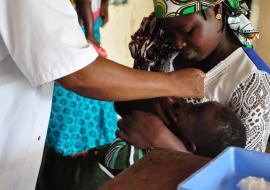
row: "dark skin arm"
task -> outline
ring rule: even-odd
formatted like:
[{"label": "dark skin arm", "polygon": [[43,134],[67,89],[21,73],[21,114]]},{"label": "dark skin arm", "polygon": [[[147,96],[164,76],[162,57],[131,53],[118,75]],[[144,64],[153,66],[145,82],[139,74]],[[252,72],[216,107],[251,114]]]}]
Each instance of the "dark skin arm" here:
[{"label": "dark skin arm", "polygon": [[145,149],[146,148],[165,148],[183,152],[188,152],[181,140],[174,135],[166,126],[159,117],[151,113],[135,111],[130,115],[126,115],[123,119],[118,122],[119,131],[117,131],[117,136],[121,138],[131,144],[137,147]]},{"label": "dark skin arm", "polygon": [[114,107],[116,111],[120,116],[124,117],[125,115],[129,115],[134,111],[138,111],[149,112],[154,113],[154,103],[155,105],[158,101],[158,98],[153,98],[155,99],[147,99],[131,101],[117,102],[115,102]]},{"label": "dark skin arm", "polygon": [[100,16],[102,17],[103,23],[103,27],[109,20],[109,12],[108,10],[109,0],[102,0],[100,11]]},{"label": "dark skin arm", "polygon": [[62,78],[58,79],[57,82],[66,89],[73,91],[85,97],[93,98],[103,100],[124,101],[138,99],[144,99],[169,96],[181,97],[202,98],[204,95],[204,80],[205,74],[199,70],[190,69],[169,73],[158,73],[145,71],[135,70],[116,63],[110,60],[104,58],[98,57],[93,63],[78,71]]},{"label": "dark skin arm", "polygon": [[[67,89],[75,92],[85,97],[93,98],[103,100],[124,101],[138,99],[146,99],[156,97],[168,96],[185,97],[202,98],[204,94],[203,80],[206,74],[198,70],[188,70],[169,74],[153,73],[142,71],[136,71],[124,66],[118,64],[110,60],[98,57],[93,63],[78,71],[67,76],[65,76],[57,80],[58,83]],[[76,0],[77,5],[81,3],[85,3],[83,7],[89,8],[89,0]]]},{"label": "dark skin arm", "polygon": [[177,104],[183,101],[182,99],[169,97],[161,97],[163,98],[158,98],[139,100],[120,102],[115,102],[114,106],[116,111],[119,115],[123,117],[123,116],[131,114],[133,111],[137,111],[150,112],[155,114],[161,118],[164,123],[168,126],[169,126],[177,122],[176,120],[177,116],[175,113],[175,109],[174,109]]},{"label": "dark skin arm", "polygon": [[82,20],[85,27],[86,33],[86,38],[88,42],[93,44],[98,47],[99,47],[99,43],[96,40],[94,36],[94,19],[92,10],[91,5],[91,1],[87,0],[75,0],[77,8],[77,9],[79,16]]}]

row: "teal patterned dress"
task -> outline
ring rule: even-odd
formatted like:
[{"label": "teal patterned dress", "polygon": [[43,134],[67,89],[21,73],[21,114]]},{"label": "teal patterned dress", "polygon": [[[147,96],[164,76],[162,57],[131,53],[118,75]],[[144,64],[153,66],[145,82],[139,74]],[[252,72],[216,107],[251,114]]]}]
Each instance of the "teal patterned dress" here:
[{"label": "teal patterned dress", "polygon": [[[96,146],[107,144],[111,142],[115,139],[115,133],[117,126],[117,115],[114,109],[113,102],[108,102],[89,99],[85,98],[63,88],[58,84],[56,82],[54,89],[52,108],[46,142],[48,146],[53,148],[57,152],[66,156],[80,152]],[[99,29],[102,24],[102,20],[100,17],[94,22],[95,36],[98,42],[100,39]]]}]

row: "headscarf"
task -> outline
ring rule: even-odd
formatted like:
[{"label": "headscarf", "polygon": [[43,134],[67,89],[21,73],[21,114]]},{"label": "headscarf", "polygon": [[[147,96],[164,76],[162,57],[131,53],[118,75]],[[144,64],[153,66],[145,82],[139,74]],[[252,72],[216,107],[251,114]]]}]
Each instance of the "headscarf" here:
[{"label": "headscarf", "polygon": [[144,18],[138,31],[132,36],[132,40],[129,45],[132,57],[134,58],[134,68],[162,72],[167,72],[171,70],[170,65],[170,60],[179,52],[173,47],[172,47],[169,41],[169,36],[156,26],[157,19],[177,16],[182,15],[192,14],[199,11],[206,11],[207,8],[212,7],[222,2],[225,11],[223,17],[225,22],[237,37],[244,46],[252,47],[252,41],[258,37],[259,33],[251,24],[245,15],[247,14],[249,10],[245,3],[241,3],[240,0],[154,0],[155,9],[155,13],[153,13],[148,17]]},{"label": "headscarf", "polygon": [[209,7],[211,6],[215,6],[217,3],[217,1],[213,0],[154,0],[155,10],[155,11],[157,18],[162,18],[173,17],[177,16],[184,15],[192,14],[198,11],[205,10]]},{"label": "headscarf", "polygon": [[148,17],[144,18],[139,29],[135,34],[131,36],[132,40],[129,44],[129,48],[131,53],[131,55],[134,59],[134,68],[144,70],[162,72],[169,72],[170,70],[169,63],[171,55],[172,54],[177,51],[174,47],[172,47],[169,41],[170,38],[160,29],[156,25],[156,18],[154,12]]},{"label": "headscarf", "polygon": [[239,40],[243,45],[248,47],[252,47],[252,41],[259,37],[259,32],[252,25],[248,19],[245,15],[247,15],[249,10],[247,6],[243,1],[237,0],[154,0],[155,10],[156,16],[158,19],[162,18],[173,17],[182,15],[186,15],[195,13],[199,11],[205,11],[209,7],[213,7],[221,3],[223,4],[227,21],[227,23]]}]

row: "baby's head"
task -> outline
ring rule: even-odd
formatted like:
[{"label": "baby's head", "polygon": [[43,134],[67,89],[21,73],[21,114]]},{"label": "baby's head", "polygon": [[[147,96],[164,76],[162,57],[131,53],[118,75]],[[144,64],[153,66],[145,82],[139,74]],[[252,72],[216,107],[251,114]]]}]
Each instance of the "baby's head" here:
[{"label": "baby's head", "polygon": [[195,104],[183,104],[176,108],[177,122],[174,128],[177,136],[183,140],[183,142],[188,149],[196,154],[209,157],[214,157],[221,152],[228,146],[245,147],[246,141],[246,131],[244,126],[240,120],[236,115],[231,109],[216,102],[205,102],[207,103]]}]

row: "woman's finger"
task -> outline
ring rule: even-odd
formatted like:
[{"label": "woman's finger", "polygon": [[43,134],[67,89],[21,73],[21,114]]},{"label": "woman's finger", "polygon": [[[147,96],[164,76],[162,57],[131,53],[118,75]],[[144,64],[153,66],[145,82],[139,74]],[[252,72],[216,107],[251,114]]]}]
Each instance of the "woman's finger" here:
[{"label": "woman's finger", "polygon": [[118,128],[122,130],[124,127],[124,123],[123,119],[119,119],[121,120],[118,120],[117,124]]},{"label": "woman's finger", "polygon": [[132,130],[130,126],[131,126],[132,118],[131,116],[127,115],[125,116],[121,119],[119,120],[117,124],[119,129],[125,132],[126,133],[128,133],[128,131]]}]

